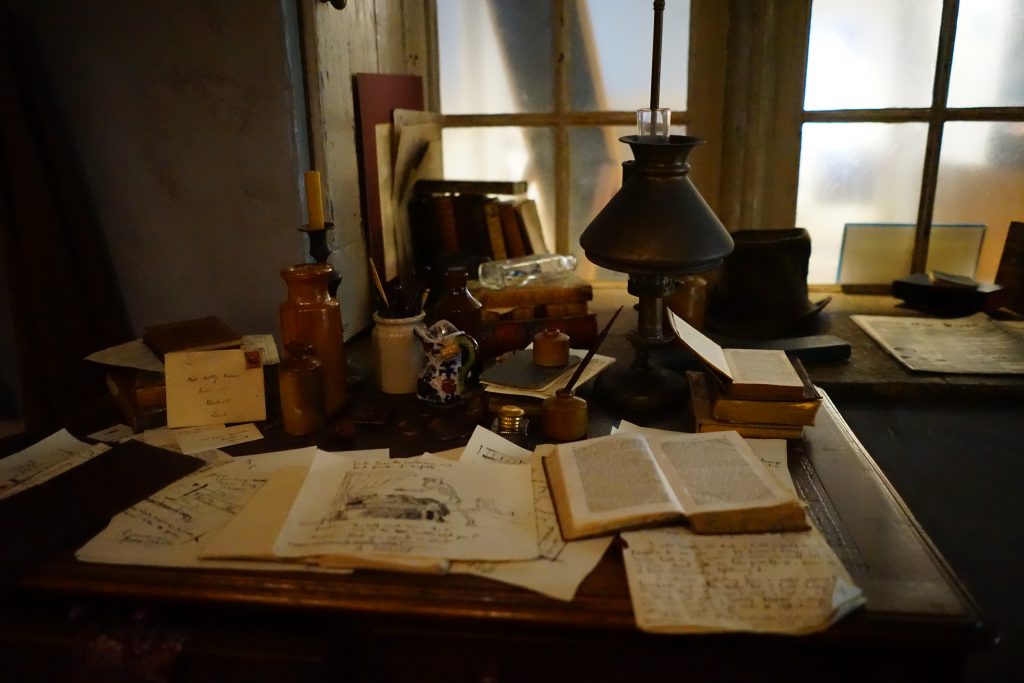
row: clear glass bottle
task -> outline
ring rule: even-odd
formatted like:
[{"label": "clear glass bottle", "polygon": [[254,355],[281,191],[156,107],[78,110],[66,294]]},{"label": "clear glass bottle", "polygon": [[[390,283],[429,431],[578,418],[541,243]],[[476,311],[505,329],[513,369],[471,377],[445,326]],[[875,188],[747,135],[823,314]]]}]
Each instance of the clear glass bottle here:
[{"label": "clear glass bottle", "polygon": [[480,265],[478,275],[481,286],[493,289],[498,289],[521,285],[545,275],[573,271],[577,265],[577,258],[572,255],[546,254],[538,254],[522,257],[485,262]]}]

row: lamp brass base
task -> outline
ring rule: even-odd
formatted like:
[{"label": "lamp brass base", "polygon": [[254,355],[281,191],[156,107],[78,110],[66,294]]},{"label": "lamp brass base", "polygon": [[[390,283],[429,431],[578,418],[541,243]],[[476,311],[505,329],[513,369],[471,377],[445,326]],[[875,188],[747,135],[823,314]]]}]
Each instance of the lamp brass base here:
[{"label": "lamp brass base", "polygon": [[623,411],[638,413],[653,412],[676,402],[681,408],[688,391],[687,383],[684,377],[670,370],[648,363],[639,367],[635,365],[625,366],[614,365],[601,373],[595,380],[595,395],[604,402]]}]

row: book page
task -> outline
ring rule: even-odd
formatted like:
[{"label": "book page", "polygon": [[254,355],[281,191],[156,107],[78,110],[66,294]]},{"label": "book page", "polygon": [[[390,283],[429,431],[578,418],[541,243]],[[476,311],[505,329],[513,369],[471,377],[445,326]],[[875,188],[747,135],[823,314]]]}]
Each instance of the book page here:
[{"label": "book page", "polygon": [[815,530],[783,534],[697,535],[681,527],[624,533],[622,537],[627,546],[623,552],[631,600],[639,629],[650,632],[671,633],[737,631],[760,633],[800,634],[822,630],[865,602],[864,597],[820,533]]},{"label": "book page", "polygon": [[929,318],[853,315],[849,317],[890,354],[910,370],[948,373],[981,374],[1024,374],[1024,338],[1011,332],[1008,327],[998,325],[981,312],[968,317],[956,319],[933,319]]},{"label": "book page", "polygon": [[724,354],[731,369],[733,384],[748,384],[772,385],[803,388],[803,382],[785,352],[780,350],[744,349],[725,349]]},{"label": "book page", "polygon": [[613,529],[625,524],[649,521],[681,513],[682,509],[644,437],[636,434],[617,434],[573,443],[560,444],[552,456],[549,471],[563,536],[569,539]]},{"label": "book page", "polygon": [[275,553],[285,557],[302,557],[326,555],[402,556],[476,560],[530,560],[538,556],[530,467],[526,465],[505,465],[501,477],[494,477],[493,465],[452,462],[444,465],[423,460],[398,460],[350,464],[320,452],[314,462],[275,545]]},{"label": "book page", "polygon": [[798,504],[794,495],[784,490],[743,439],[734,431],[700,434],[682,434],[675,436],[650,436],[648,441],[657,461],[662,465],[686,515],[692,519],[697,513],[734,510],[752,510],[785,504]]},{"label": "book page", "polygon": [[677,337],[692,351],[715,370],[730,379],[734,379],[730,365],[721,346],[693,327],[682,318],[670,310],[667,311],[671,325]]}]

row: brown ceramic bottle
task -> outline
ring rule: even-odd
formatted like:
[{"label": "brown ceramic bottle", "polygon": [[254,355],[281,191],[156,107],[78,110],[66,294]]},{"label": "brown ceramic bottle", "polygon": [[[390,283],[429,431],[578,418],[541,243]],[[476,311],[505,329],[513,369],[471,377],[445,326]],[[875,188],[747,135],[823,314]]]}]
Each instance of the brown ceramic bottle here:
[{"label": "brown ceramic bottle", "polygon": [[322,429],[325,420],[324,409],[322,363],[313,353],[312,345],[300,342],[293,342],[287,349],[287,357],[280,365],[278,369],[282,424],[286,433],[293,436],[313,434]]},{"label": "brown ceramic bottle", "polygon": [[329,295],[328,284],[332,271],[331,265],[315,263],[290,266],[282,269],[281,274],[288,288],[288,298],[280,305],[280,317],[282,345],[286,348],[297,342],[311,345],[315,356],[320,359],[322,364],[325,413],[329,417],[335,415],[345,406],[347,399],[346,370],[342,321],[338,301]]}]

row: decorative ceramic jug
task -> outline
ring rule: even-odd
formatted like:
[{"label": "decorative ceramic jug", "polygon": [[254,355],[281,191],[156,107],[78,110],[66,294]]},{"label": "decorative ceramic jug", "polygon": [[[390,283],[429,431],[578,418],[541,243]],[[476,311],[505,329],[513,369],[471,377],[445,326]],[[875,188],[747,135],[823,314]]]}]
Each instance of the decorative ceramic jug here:
[{"label": "decorative ceramic jug", "polygon": [[459,330],[447,320],[440,320],[429,327],[417,326],[414,331],[423,346],[425,357],[425,366],[418,379],[416,393],[421,400],[437,404],[453,403],[462,399],[466,391],[466,377],[477,355],[478,349],[477,342],[468,334]]}]

